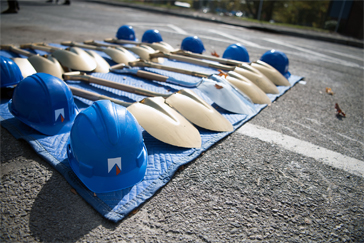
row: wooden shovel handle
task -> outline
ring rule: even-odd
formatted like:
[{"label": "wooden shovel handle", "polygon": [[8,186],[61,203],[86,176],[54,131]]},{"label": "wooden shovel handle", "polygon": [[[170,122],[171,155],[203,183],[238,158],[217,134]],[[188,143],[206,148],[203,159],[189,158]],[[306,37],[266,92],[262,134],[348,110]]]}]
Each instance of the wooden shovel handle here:
[{"label": "wooden shovel handle", "polygon": [[140,70],[138,70],[137,75],[139,77],[147,79],[152,80],[163,82],[166,82],[168,78],[167,76],[157,74],[146,71]]},{"label": "wooden shovel handle", "polygon": [[15,53],[29,57],[31,56],[38,55],[18,48],[12,45],[1,45],[1,49],[3,50],[7,50]]},{"label": "wooden shovel handle", "polygon": [[143,67],[147,67],[159,69],[164,70],[175,72],[189,75],[193,76],[202,77],[206,77],[210,76],[209,74],[201,72],[187,70],[174,67],[166,66],[155,63],[148,62],[144,61],[137,61],[133,62],[129,62],[128,64],[131,66]]},{"label": "wooden shovel handle", "polygon": [[228,71],[232,71],[236,68],[235,67],[221,64],[213,63],[208,62],[194,58],[186,56],[177,55],[164,53],[162,52],[157,52],[159,53],[151,54],[150,53],[150,58],[160,57],[164,57],[170,59],[194,64],[202,66],[214,68],[223,70]]},{"label": "wooden shovel handle", "polygon": [[219,62],[219,63],[228,65],[241,66],[244,62],[223,58],[216,57],[193,53],[188,51],[180,50],[173,52],[170,53],[177,55],[186,56],[199,59],[203,59],[213,61]]},{"label": "wooden shovel handle", "polygon": [[93,83],[120,90],[141,95],[151,97],[159,96],[163,97],[167,97],[170,95],[168,94],[164,94],[155,92],[140,88],[116,82],[111,81],[104,79],[99,78],[81,74],[78,75],[66,73],[62,75],[65,80],[79,80],[84,82]]},{"label": "wooden shovel handle", "polygon": [[40,50],[47,52],[52,52],[56,50],[58,50],[58,48],[54,48],[50,46],[39,45],[33,44],[24,44],[20,45],[20,48],[28,48]]},{"label": "wooden shovel handle", "polygon": [[127,40],[121,40],[113,38],[107,38],[105,39],[104,40],[104,41],[109,43],[124,44],[131,44],[140,45],[143,43]]},{"label": "wooden shovel handle", "polygon": [[65,42],[61,42],[61,45],[69,46],[74,47],[78,47],[87,49],[96,50],[101,50],[101,51],[104,49],[91,45],[82,44],[70,41],[63,41]]},{"label": "wooden shovel handle", "polygon": [[77,88],[76,87],[68,86],[74,95],[77,96],[90,100],[95,101],[104,99],[105,100],[109,100],[113,102],[122,106],[127,107],[133,103],[131,103],[125,102],[102,95],[92,92]]},{"label": "wooden shovel handle", "polygon": [[84,44],[89,45],[101,47],[114,47],[112,48],[120,47],[120,45],[115,45],[100,43],[96,42],[93,40],[87,40],[83,42]]},{"label": "wooden shovel handle", "polygon": [[[136,74],[133,72],[126,72],[126,74],[132,74],[142,78],[163,82],[166,82],[169,77],[167,76],[162,75],[142,70],[138,70]],[[121,69],[125,67],[125,64],[121,63],[122,64],[117,64],[110,67],[110,69]]]}]

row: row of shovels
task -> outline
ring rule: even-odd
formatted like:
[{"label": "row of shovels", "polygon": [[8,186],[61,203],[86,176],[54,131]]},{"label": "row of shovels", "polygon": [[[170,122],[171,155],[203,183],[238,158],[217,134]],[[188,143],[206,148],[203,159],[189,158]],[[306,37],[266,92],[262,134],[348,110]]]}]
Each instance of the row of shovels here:
[{"label": "row of shovels", "polygon": [[[134,103],[129,103],[74,87],[69,86],[74,95],[91,100],[108,99],[127,108],[135,117],[139,123],[150,135],[163,142],[176,146],[188,148],[196,148],[201,146],[201,137],[198,131],[192,124],[205,129],[218,132],[233,132],[233,125],[210,105],[190,89],[183,89],[171,94],[159,93],[95,77],[84,73],[93,72],[106,73],[110,72],[136,75],[143,78],[163,82],[168,82],[191,88],[197,88],[209,97],[217,105],[231,112],[250,115],[255,113],[254,103],[267,104],[271,102],[266,93],[278,94],[277,85],[290,85],[288,81],[277,71],[269,65],[259,61],[249,64],[221,58],[211,57],[179,50],[174,50],[165,43],[161,43],[158,51],[158,44],[150,45],[139,44],[131,46],[120,46],[119,40],[107,39],[103,42],[87,41],[83,44],[68,42],[60,43],[69,47],[65,49],[40,43],[22,45],[18,48],[12,45],[2,45],[1,49],[17,53],[28,58],[12,58],[18,65],[24,77],[28,76],[36,72],[49,73],[63,80],[77,80],[89,83],[93,83],[149,97]],[[220,72],[224,75],[203,73],[162,65],[164,58],[181,61],[223,70],[228,72]],[[134,67],[149,67],[201,77],[198,82],[189,82],[133,68]],[[99,55],[98,51],[105,53],[110,59],[119,64],[111,67],[107,61]],[[23,49],[31,49],[44,51],[48,53],[43,56]],[[221,64],[217,62],[226,62]]]}]

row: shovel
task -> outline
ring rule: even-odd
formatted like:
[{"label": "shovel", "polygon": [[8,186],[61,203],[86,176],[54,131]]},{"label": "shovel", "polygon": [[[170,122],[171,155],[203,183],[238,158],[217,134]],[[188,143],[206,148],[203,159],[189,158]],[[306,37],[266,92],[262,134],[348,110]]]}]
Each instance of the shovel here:
[{"label": "shovel", "polygon": [[[246,95],[255,103],[262,104],[270,104],[271,102],[266,94],[256,85],[248,79],[243,77],[240,75],[235,75],[235,77],[231,77],[230,79],[226,79],[229,83]],[[201,77],[212,77],[215,75],[210,75],[206,73],[194,71],[187,70],[174,67],[166,66],[155,63],[144,61],[139,60],[134,62],[129,62],[129,65],[133,67],[147,67],[165,70],[194,76]],[[234,85],[228,80],[233,80],[235,82],[241,82],[240,85]],[[229,71],[226,75],[230,76],[236,72]]]},{"label": "shovel", "polygon": [[[181,50],[177,50],[167,43],[163,42],[151,43],[139,43],[132,41],[123,40],[119,40],[114,38],[109,38],[104,40],[105,42],[119,44],[124,44],[147,45],[151,47],[156,50],[166,53],[168,53],[185,56],[218,62],[222,64],[232,65],[234,66],[241,67],[247,64],[247,63],[229,59],[210,56],[194,53],[187,51]],[[249,64],[251,66],[259,71],[275,84],[275,85],[290,86],[290,84],[286,78],[279,72],[274,68],[268,64],[262,61],[258,60]]]},{"label": "shovel", "polygon": [[171,94],[164,94],[151,91],[103,79],[84,74],[77,72],[66,74],[62,76],[67,80],[78,80],[89,83],[93,83],[132,93],[138,94],[150,97],[161,97],[165,102],[167,104],[176,110],[189,121],[198,126],[209,130],[221,132],[233,131],[233,127],[229,121],[218,112],[214,108],[204,101],[191,90],[183,89]]},{"label": "shovel", "polygon": [[59,49],[54,47],[37,45],[35,44],[25,44],[20,46],[20,48],[29,48],[46,51],[47,52],[51,52],[51,55],[59,61],[62,66],[72,70],[78,70],[88,72],[95,70],[97,66],[96,62],[92,59],[91,59],[89,54],[88,54],[83,50],[79,48],[70,48],[69,50]]},{"label": "shovel", "polygon": [[[241,98],[241,92],[250,98],[254,103],[263,104],[270,104],[271,102],[270,100],[264,92],[261,92],[260,88],[255,85],[250,81],[244,78],[241,85],[239,85],[240,94],[236,94],[237,97],[232,97],[232,99],[236,100],[236,98],[241,99],[246,104],[246,98]],[[118,53],[118,56],[112,56],[112,58],[115,62],[132,66],[147,67],[151,67],[152,63],[148,64],[148,62],[136,59],[129,51],[130,55],[127,55],[128,51],[124,50],[122,53]],[[156,63],[155,68],[186,74],[194,76],[207,78],[209,77],[217,81],[221,81],[221,79],[217,78],[212,75],[200,72],[189,71],[181,69],[160,65]],[[232,103],[228,102],[221,99],[221,101],[218,105],[229,111],[238,113],[249,114],[247,110],[241,111],[243,110],[237,108],[231,111]],[[89,45],[77,44],[78,47],[84,47],[86,48],[93,47]],[[76,43],[69,42],[63,42],[60,44],[67,45],[72,45]],[[254,97],[248,96],[253,94],[258,96]],[[242,105],[241,101],[236,105]],[[179,84],[183,86],[183,83],[176,83]],[[109,47],[106,49],[115,49]],[[208,92],[212,92],[213,88]],[[97,48],[95,45],[93,48]],[[275,86],[272,84],[273,88]],[[216,102],[216,100],[213,101]]]},{"label": "shovel", "polygon": [[[276,85],[285,86],[290,86],[290,84],[286,78],[283,75],[270,65],[260,60],[255,61],[248,64],[252,67],[256,69],[264,75]],[[244,68],[248,63],[246,63],[234,60],[223,58],[216,57],[193,53],[188,51],[180,50],[176,50],[178,51],[171,51],[172,54],[186,56],[199,59],[203,59],[218,62],[222,64],[231,65]]]},{"label": "shovel", "polygon": [[161,51],[167,53],[171,53],[176,51],[176,49],[174,48],[169,44],[165,42],[144,43],[139,43],[134,41],[124,40],[113,38],[108,38],[104,40],[105,42],[117,44],[127,44],[142,45],[147,45],[153,48],[153,49]]},{"label": "shovel", "polygon": [[[120,47],[125,49],[134,53],[140,57],[140,59],[144,60],[148,60],[154,62],[163,63],[163,58],[157,57],[154,58],[149,55],[156,53],[154,52],[157,52],[153,48],[146,45],[130,46],[131,47],[125,46],[121,47],[122,46],[100,43],[96,42],[93,40],[83,41],[87,45],[91,45],[100,47],[113,48],[119,49]],[[71,42],[63,42],[60,44],[67,45],[76,45],[80,47],[83,47],[79,44],[78,44]]]},{"label": "shovel", "polygon": [[74,94],[91,100],[108,99],[118,104],[128,107],[128,109],[136,118],[141,126],[152,136],[161,141],[175,146],[189,148],[196,148],[201,146],[201,138],[197,129],[182,116],[180,114],[164,103],[164,99],[160,97],[148,98],[142,100],[142,101],[134,103],[128,103],[124,102],[94,93],[86,91],[69,86]]},{"label": "shovel", "polygon": [[[232,66],[210,62],[193,58],[191,57],[165,53],[161,52],[156,52],[158,53],[150,54],[150,58],[162,57],[169,58],[167,59],[191,63],[202,66],[214,68],[226,71],[233,71],[247,78],[252,81],[266,93],[278,94],[279,92],[275,85],[291,86],[287,79],[271,66],[260,61],[259,63],[253,63],[250,65],[246,63],[242,63],[238,66]],[[281,75],[282,77],[278,76]]]},{"label": "shovel", "polygon": [[[192,85],[184,81],[184,85],[179,81],[171,82],[187,87],[196,87],[208,96],[213,101],[218,105],[223,108],[231,112],[245,114],[249,115],[254,113],[255,109],[247,96],[233,88],[227,83],[222,83],[220,79],[218,83],[210,79],[204,79]],[[118,73],[127,73],[139,76],[140,77],[160,81],[170,81],[173,79],[164,76],[140,70],[134,70],[126,68],[124,64],[121,67],[125,68],[122,70],[114,68],[112,71]],[[120,53],[119,51],[115,52],[114,48],[103,48],[106,54],[110,53],[109,56],[113,56],[115,58],[120,58],[115,61],[120,61],[120,59],[124,59],[125,55],[129,52],[127,51]],[[96,48],[98,47],[75,43],[73,42],[62,42],[61,45],[67,45],[81,47],[92,48]],[[138,60],[133,56],[132,56],[133,60]],[[266,97],[268,101],[270,102],[269,98]],[[127,55],[126,58],[130,58]],[[216,77],[215,80],[219,78]],[[265,96],[265,94],[261,94]]]},{"label": "shovel", "polygon": [[19,58],[13,60],[18,64],[23,74],[24,71],[28,75],[23,75],[24,78],[28,76],[37,72],[47,73],[62,79],[63,70],[60,64],[57,59],[51,56],[43,57],[37,54],[32,53],[18,48],[12,45],[1,45],[1,49],[13,52],[22,55],[29,57],[27,58],[29,59]]},{"label": "shovel", "polygon": [[[224,65],[222,64],[212,63],[190,57],[183,56],[170,54],[162,52],[158,52],[152,53],[144,47],[139,46],[138,51],[139,55],[141,59],[149,61],[160,57],[181,61],[212,68],[219,69],[226,71],[234,71],[249,79],[266,93],[278,94],[279,92],[275,84],[264,75],[256,69],[249,65],[244,63],[240,67]],[[85,43],[94,45],[99,46],[116,48],[116,45],[112,45],[99,43],[91,40],[92,41],[85,41]],[[139,53],[144,52],[143,55]],[[143,56],[148,58],[141,58]],[[135,49],[138,47],[134,47]],[[128,61],[131,62],[132,60]]]},{"label": "shovel", "polygon": [[197,148],[201,147],[201,138],[198,130],[181,115],[166,104],[164,103],[164,99],[160,97],[146,98],[138,102],[132,103],[128,103],[92,92],[91,92],[70,86],[69,87],[74,95],[94,101],[102,99],[106,99],[125,107],[131,112],[138,122],[151,136],[161,141],[175,146],[187,148]]},{"label": "shovel", "polygon": [[130,61],[134,61],[138,59],[133,55],[133,54],[122,47],[113,48],[107,47],[108,48],[99,47],[92,45],[87,45],[69,41],[64,41],[66,42],[61,42],[61,45],[70,46],[74,48],[79,47],[77,48],[82,48],[99,51],[103,52],[108,55],[111,59],[117,63],[126,63]]},{"label": "shovel", "polygon": [[[203,78],[196,82],[187,82],[182,80],[178,80],[174,78],[165,76],[142,70],[138,70],[132,69],[124,64],[118,64],[111,67],[110,70],[112,72],[122,74],[129,74],[148,79],[157,81],[175,84],[189,88],[197,88],[210,98],[216,104],[226,110],[235,113],[245,114],[249,115],[255,113],[255,109],[252,102],[249,97],[234,88],[222,78],[217,75],[213,75],[208,78]],[[269,98],[267,97],[269,101],[270,102]],[[261,91],[265,96],[265,94]]]},{"label": "shovel", "polygon": [[[93,72],[106,73],[110,72],[109,71],[110,66],[106,60],[104,59],[98,54],[94,51],[90,50],[83,50],[92,58],[89,60],[93,60],[96,64],[96,69],[93,70]],[[63,48],[46,45],[45,43],[35,43],[35,45],[49,47],[53,49],[64,50]],[[72,48],[68,48],[65,50],[69,50]],[[84,56],[85,60],[87,57],[88,56]],[[78,49],[80,48],[75,48]],[[70,63],[69,65],[71,65]]]}]

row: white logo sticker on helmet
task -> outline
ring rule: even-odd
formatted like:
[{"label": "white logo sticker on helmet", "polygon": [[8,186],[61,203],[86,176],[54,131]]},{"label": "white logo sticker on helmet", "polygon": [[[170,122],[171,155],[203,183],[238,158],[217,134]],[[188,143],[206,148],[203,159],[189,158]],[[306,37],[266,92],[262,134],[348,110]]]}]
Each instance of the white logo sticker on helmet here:
[{"label": "white logo sticker on helmet", "polygon": [[55,120],[56,122],[59,117],[60,115],[61,117],[61,122],[65,121],[64,120],[65,115],[64,114],[64,108],[59,109],[55,110]]},{"label": "white logo sticker on helmet", "polygon": [[116,175],[118,175],[121,171],[122,170],[121,163],[121,157],[116,157],[118,158],[109,158],[108,161],[108,173],[110,173],[110,172],[114,166],[115,164],[116,166]]}]

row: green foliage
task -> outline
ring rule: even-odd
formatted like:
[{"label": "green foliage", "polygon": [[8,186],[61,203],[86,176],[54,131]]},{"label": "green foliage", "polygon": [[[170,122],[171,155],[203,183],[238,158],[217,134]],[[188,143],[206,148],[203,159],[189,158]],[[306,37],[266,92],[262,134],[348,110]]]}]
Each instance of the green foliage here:
[{"label": "green foliage", "polygon": [[273,18],[276,22],[292,24],[297,25],[309,26],[317,28],[319,27],[323,27],[326,17],[330,1],[328,0],[323,0],[319,1],[280,1],[275,7]]}]

